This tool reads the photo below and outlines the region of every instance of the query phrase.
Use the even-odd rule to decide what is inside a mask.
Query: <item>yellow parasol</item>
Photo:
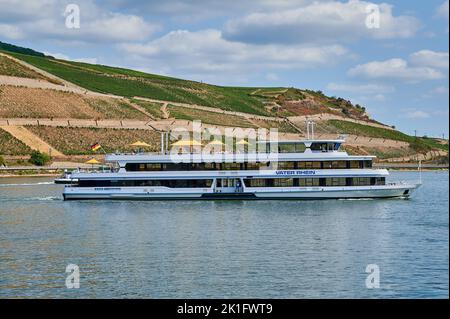
[[[94,158],[91,159],[85,162],[87,164],[92,164],[92,165],[96,164],[100,164],[100,162]]]
[[[172,144],[172,146],[199,146],[203,145],[199,142],[195,140],[180,140]]]
[[[237,145],[248,145],[249,143],[243,139],[242,139],[235,144]]]
[[[99,165],[97,164],[101,164],[99,161],[94,158],[91,159],[85,162],[86,164],[90,164],[92,165],[92,169],[94,168],[94,164]]]
[[[152,146],[146,143],[141,141],[138,141],[132,144],[130,144],[131,146],[142,147],[148,147]]]

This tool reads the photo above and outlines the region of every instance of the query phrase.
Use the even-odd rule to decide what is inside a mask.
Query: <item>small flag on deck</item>
[[[101,148],[101,145],[98,143],[94,143],[96,144],[91,145],[91,149],[92,151],[96,151]]]

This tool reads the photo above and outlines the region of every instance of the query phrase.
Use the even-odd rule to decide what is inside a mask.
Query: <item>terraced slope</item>
[[[132,151],[136,148],[129,145],[137,141],[143,141],[151,145],[148,151],[155,151],[159,150],[160,134],[149,130],[127,129],[86,128],[37,126],[27,126],[26,128],[40,138],[55,147],[62,152],[67,155],[94,154],[102,153],[102,151],[92,152],[90,146],[99,142],[105,152],[110,153],[117,151],[128,152]]]
[[[150,98],[164,101],[186,103],[220,108],[225,110],[270,116],[283,116],[313,114],[320,112],[333,112],[356,118],[367,119],[364,108],[360,106],[354,106],[348,101],[341,98],[329,97],[320,92],[290,88],[263,88],[241,87],[226,87],[146,73],[127,69],[84,63],[60,60],[46,57],[33,56],[9,52],[9,54],[30,64],[52,74],[86,89],[96,92],[128,97],[139,97]]]
[[[117,99],[85,96],[78,94],[48,89],[42,89],[0,85],[0,118],[63,118],[86,119],[137,119],[144,120],[148,117],[137,110],[127,101]]]

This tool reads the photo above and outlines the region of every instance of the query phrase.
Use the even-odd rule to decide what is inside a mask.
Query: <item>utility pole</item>
[[[415,128],[414,133],[415,138],[417,138],[417,130]]]
[[[307,133],[307,140],[314,139],[314,125],[315,125],[314,121],[306,119]]]

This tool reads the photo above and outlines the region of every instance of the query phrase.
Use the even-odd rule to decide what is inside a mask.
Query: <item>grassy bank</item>
[[[347,121],[337,120],[329,120],[326,124],[335,128],[337,132],[341,133],[358,135],[377,138],[382,138],[407,142],[414,151],[421,153],[434,149],[439,149],[448,151],[448,144],[444,145],[435,140],[430,138],[416,137],[410,136],[399,131],[370,126]]]
[[[6,52],[6,53],[68,81],[90,90],[103,93],[107,93],[129,97],[137,96],[169,101],[203,105],[230,110],[262,115],[271,115],[264,109],[262,99],[251,94],[256,88],[226,87],[211,85],[188,80],[184,80],[119,68],[58,60],[49,58]]]

